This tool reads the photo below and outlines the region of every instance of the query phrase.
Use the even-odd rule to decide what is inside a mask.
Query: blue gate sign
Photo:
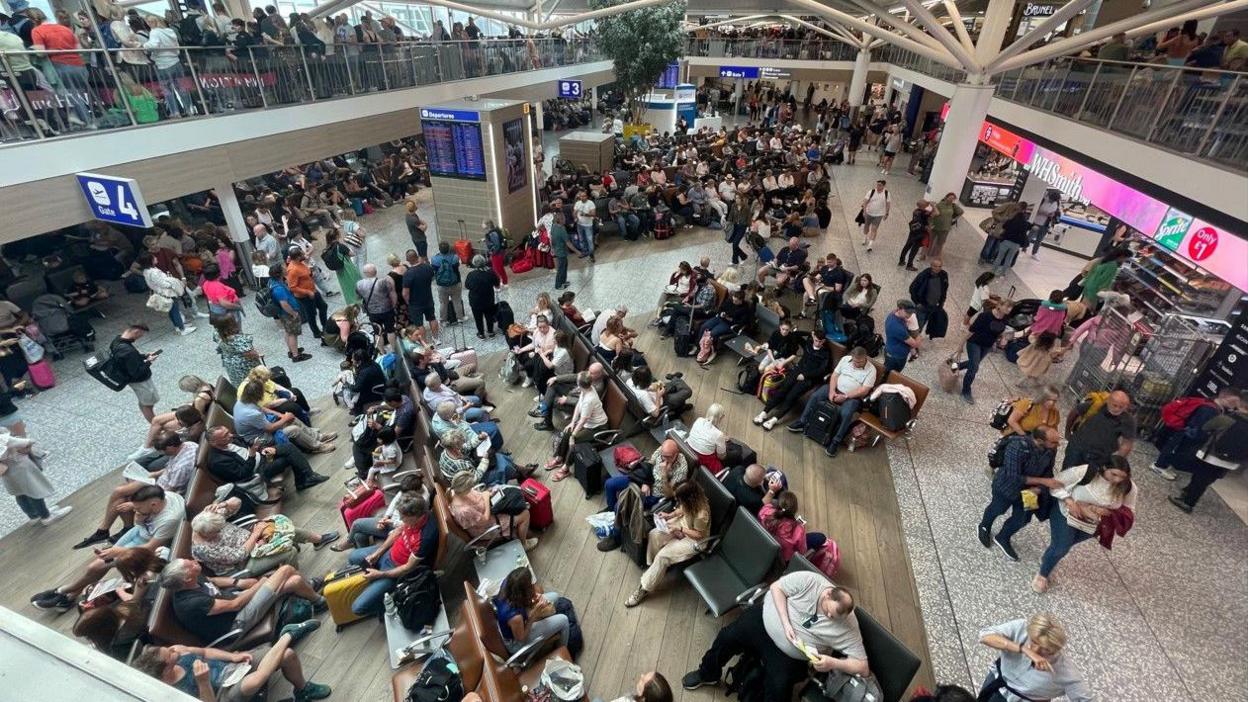
[[[442,108],[432,107],[434,108],[421,108],[419,114],[422,119],[426,119],[461,122],[480,122],[480,114],[476,111]]]
[[[79,172],[76,176],[89,208],[95,219],[119,225],[142,228],[152,228],[152,222],[150,214],[137,184],[134,179]]]
[[[558,87],[558,98],[577,99],[582,98],[583,92],[582,80],[565,79],[557,81]]]
[[[759,67],[727,66],[719,66],[719,74],[721,78],[746,79],[757,79],[759,76]]]

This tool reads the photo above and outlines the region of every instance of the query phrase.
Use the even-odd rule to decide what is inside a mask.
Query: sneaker
[[[204,318],[206,319],[210,317],[211,316],[207,313],[203,312],[196,312],[196,317],[200,318]]]
[[[700,674],[700,670],[694,670],[684,675],[681,680],[683,689],[688,690],[695,690],[703,686],[712,685],[719,685],[720,680],[705,680]]]
[[[767,414],[764,410],[754,417],[752,421],[754,425],[762,425],[767,418]]]
[[[648,594],[646,590],[639,587],[627,599],[623,605],[627,608],[631,608],[637,606],[645,599]]]
[[[958,361],[951,359],[946,359],[946,363],[954,374],[960,372]]]
[[[1178,497],[1174,496],[1170,496],[1168,499],[1170,503],[1182,511],[1189,514],[1193,512],[1193,506],[1188,504]]]
[[[59,594],[56,589],[52,589],[40,592],[31,597],[29,601],[33,604],[39,601],[47,601],[56,598]]]
[[[993,541],[1001,552],[1009,559],[1016,562],[1020,560],[1018,555],[1009,542],[1004,540],[998,536],[993,538]]]
[[[49,509],[49,516],[41,519],[40,523],[45,526],[49,525],[57,521],[67,515],[73,510],[73,506],[56,506]]]
[[[195,326],[188,325],[178,331],[179,336],[185,336],[190,334],[197,330]]]
[[[540,407],[536,407],[531,409],[527,412],[528,416],[535,418],[540,418],[544,415]]]
[[[526,376],[523,380],[521,384],[521,388],[528,388],[532,386],[533,382],[530,377]]]
[[[541,431],[548,432],[552,432],[556,430],[553,424],[548,421],[543,422],[537,422],[532,425],[536,430]]]
[[[355,463],[353,458],[349,458],[344,462],[343,467],[344,470],[355,470]]]
[[[873,242],[866,244],[866,250],[867,252],[871,252],[873,248]]]
[[[526,539],[522,544],[525,551],[528,552],[533,550],[537,547],[539,543],[538,539],[534,537]]]
[[[961,393],[962,400],[968,404],[974,405],[975,401],[972,394],[968,392]]]
[[[341,536],[339,531],[333,530],[320,535],[319,541],[314,546],[314,550],[319,550],[336,542]]]
[[[991,543],[991,531],[988,527],[978,526],[977,531],[979,541],[985,548],[990,547]]]
[[[99,543],[103,543],[110,540],[110,533],[106,530],[98,530],[97,530],[71,547],[75,550],[79,550]]]
[[[597,544],[597,549],[601,552],[610,552],[620,547],[621,543],[618,536],[613,535],[600,539]]]
[[[312,358],[312,355],[302,352],[300,354],[292,358],[292,362],[297,363],[303,362]]]
[[[328,698],[332,693],[330,686],[309,681],[308,680],[303,688],[294,691],[294,702],[303,702],[311,700],[318,700]]]
[[[329,480],[329,476],[321,474],[314,474],[308,478],[306,482],[296,485],[296,490],[301,492]]]
[[[805,428],[805,424],[804,424],[799,421],[790,424],[786,426],[787,430],[794,433],[798,433],[803,432]]]
[[[830,446],[825,447],[825,454],[830,458],[835,458],[838,452],[838,446],[834,444]]]
[[[60,592],[54,591],[49,597],[41,599],[32,598],[31,604],[38,609],[46,611],[54,610],[60,613],[66,612],[74,607],[74,601],[67,595]]]
[[[1037,574],[1033,579],[1031,586],[1034,592],[1041,594],[1047,591],[1049,584],[1049,580],[1043,576]]]
[[[761,425],[765,431],[771,431],[775,426],[779,419],[774,417],[767,420]]]
[[[319,628],[320,624],[319,620],[312,619],[298,624],[289,624],[285,626],[280,630],[279,635],[289,634],[291,637],[291,645],[293,645],[305,637]]]
[[[1149,466],[1152,471],[1163,478],[1169,481],[1174,481],[1177,477],[1177,473],[1171,469],[1161,467],[1154,463]]]

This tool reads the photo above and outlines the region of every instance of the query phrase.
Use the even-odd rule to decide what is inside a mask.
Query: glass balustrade
[[[176,47],[148,50],[135,48],[34,52],[0,52],[0,145],[185,119],[277,107],[599,60],[603,58],[591,38],[572,40],[495,40],[333,45],[319,51],[299,45],[235,48],[219,47]]]

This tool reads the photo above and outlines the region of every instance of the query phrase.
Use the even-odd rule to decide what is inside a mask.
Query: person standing
[[[150,330],[147,325],[140,323],[132,323],[116,338],[110,344],[109,374],[121,382],[125,382],[135,394],[142,414],[149,424],[154,420],[154,406],[160,399],[152,379],[151,364],[161,352],[160,350],[146,354],[139,352],[134,344]]]
[[[944,337],[948,324],[948,317],[943,308],[946,301],[949,287],[949,277],[947,271],[943,270],[943,261],[938,258],[932,258],[927,269],[919,272],[912,281],[909,288],[911,299],[915,302],[918,331],[928,327],[928,335],[930,339]],[[909,265],[907,269],[914,270]]]
[[[273,300],[279,308],[278,320],[282,327],[284,337],[288,350],[288,356],[295,364],[312,358],[297,343],[302,330],[302,316],[300,303],[286,284],[284,267],[279,262],[270,266],[268,287]]]
[[[1230,409],[1198,424],[1189,422],[1198,434],[1199,440],[1186,443],[1177,456],[1176,465],[1182,470],[1192,473],[1192,478],[1179,496],[1169,496],[1170,504],[1190,514],[1209,486],[1232,471],[1243,469],[1248,460],[1248,442],[1244,438],[1248,429],[1248,416],[1238,404],[1235,409]]]
[[[957,194],[950,192],[934,205],[935,210],[931,218],[931,238],[927,253],[930,258],[935,258],[940,256],[953,225],[964,215],[964,210],[957,201]]]
[[[1062,214],[1060,202],[1060,193],[1055,190],[1050,190],[1044,196],[1034,212],[1031,220],[1030,241],[1032,245],[1031,256],[1038,259],[1038,252],[1052,225],[1058,221]]]
[[[303,320],[309,327],[313,335],[319,339],[322,346],[327,345],[322,336],[321,328],[328,328],[328,307],[324,299],[317,290],[303,251],[299,248],[292,246],[287,254],[286,279],[287,286],[298,302]]]
[[[986,548],[994,542],[1007,557],[1016,562],[1019,558],[1011,543],[1011,537],[1028,523],[1033,512],[1025,506],[1023,493],[1030,490],[1037,499],[1049,499],[1042,489],[1059,489],[1063,486],[1051,477],[1060,437],[1055,428],[1042,426],[1024,435],[1012,435],[1005,438],[1003,462],[993,475],[990,502],[984,511],[977,529],[979,541]],[[1008,510],[1012,511],[998,535],[993,539],[992,530],[995,520]]]
[[[591,262],[595,262],[594,249],[594,225],[597,214],[595,203],[589,199],[588,191],[582,189],[577,195],[577,199],[573,207],[578,235],[577,240],[581,258],[588,256]]]
[[[1003,276],[1016,263],[1019,252],[1027,246],[1031,225],[1027,219],[1027,213],[1026,209],[1020,209],[1002,224],[1002,232],[993,264],[993,271],[998,277]]]
[[[45,454],[32,440],[12,433],[6,428],[0,428],[0,480],[9,494],[13,496],[21,510],[32,521],[37,520],[46,527],[73,511],[71,506],[48,506],[46,500],[54,495],[55,489],[42,470],[42,458]]]
[[[1114,533],[1125,534],[1132,524],[1138,497],[1131,475],[1131,468],[1126,458],[1115,454],[1104,460],[1064,469],[1054,477],[1063,486],[1050,491],[1057,504],[1058,510],[1050,510],[1050,543],[1043,554],[1037,575],[1033,578],[1032,589],[1039,594],[1048,590],[1050,573],[1077,543],[1099,537],[1102,544],[1112,540]],[[1101,521],[1108,519],[1114,520],[1107,536]]]
[[[933,205],[925,200],[920,199],[917,203],[908,226],[907,238],[899,255],[898,266],[904,266],[909,271],[916,271],[914,264],[915,259],[919,252],[923,248],[924,242],[929,237],[931,216],[934,211]]]
[[[330,269],[334,271],[342,293],[344,304],[348,306],[358,304],[359,300],[356,294],[356,287],[360,279],[360,272],[351,256],[349,248],[341,242],[341,232],[336,229],[326,234],[326,248],[322,255],[322,259]]]
[[[364,264],[363,277],[357,284],[356,293],[369,320],[381,328],[384,341],[394,329],[396,315],[397,295],[392,279],[388,276],[379,276],[375,264]]]
[[[414,247],[421,258],[426,258],[428,246],[426,232],[426,226],[417,213],[417,202],[410,200],[405,205],[406,212],[405,217],[405,223]]]
[[[902,299],[897,302],[897,308],[886,317],[884,325],[884,349],[885,357],[884,368],[885,382],[889,372],[895,370],[902,373],[908,361],[912,350],[917,350],[921,343],[917,335],[911,336],[907,323],[916,310],[916,305],[910,300]]]
[[[967,357],[964,361],[948,360],[949,365],[954,373],[967,370],[963,378],[961,395],[963,400],[969,404],[975,404],[971,389],[981,363],[1008,327],[1005,318],[1012,304],[1003,301],[980,313],[971,324],[968,330],[969,334],[965,346]]]
[[[555,213],[550,230],[551,252],[556,262],[555,289],[560,290],[571,286],[567,281],[568,253],[569,248],[577,253],[581,253],[569,240],[568,233],[564,225],[564,218],[562,213]]]
[[[456,252],[452,251],[449,242],[441,241],[438,245],[439,253],[433,256],[430,261],[435,273],[434,280],[438,288],[439,305],[442,322],[451,325],[459,323],[465,317],[462,300],[462,279],[459,267],[462,263]]]
[[[428,322],[432,338],[436,338],[440,330],[435,310],[433,291],[435,272],[431,264],[416,251],[410,250],[405,253],[409,269],[403,274],[403,295],[408,311],[409,323],[419,327]]]
[[[485,220],[484,225],[485,232],[484,239],[489,259],[489,265],[499,282],[497,286],[504,290],[508,284],[508,278],[506,270],[506,241],[501,228],[497,226],[493,220]]]
[[[1061,623],[1051,614],[1036,614],[1025,620],[1018,619],[981,629],[979,643],[1001,652],[991,666],[978,696],[979,702],[1017,702],[1021,700],[1048,700],[1063,697],[1071,702],[1091,702],[1095,698],[1071,660],[1062,653],[1067,641],[1066,631]]]
[[[751,221],[753,203],[748,194],[743,194],[731,201],[730,207],[731,233],[729,240],[732,250],[732,265],[748,260],[749,256],[740,246]]]
[[[495,272],[491,270],[484,256],[477,254],[473,260],[473,270],[467,274],[464,284],[468,291],[468,301],[476,326],[478,339],[484,339],[495,335],[495,312],[497,304],[495,294],[501,284]]]
[[[863,221],[863,243],[869,253],[872,249],[880,225],[890,214],[891,204],[885,180],[877,180],[876,185],[863,200],[861,206]]]
[[[1094,400],[1087,398],[1080,402],[1069,415],[1067,423],[1067,445],[1062,464],[1063,469],[1095,461],[1104,461],[1112,455],[1128,456],[1133,448],[1137,429],[1136,419],[1130,411],[1132,398],[1124,391],[1116,389],[1108,395],[1100,409],[1085,419],[1081,420],[1090,410]]]

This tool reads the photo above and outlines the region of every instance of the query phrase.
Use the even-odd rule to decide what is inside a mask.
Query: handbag
[[[947,363],[940,363],[937,367],[938,380],[942,390],[947,393],[953,393],[957,387],[959,380],[959,376],[951,369]]]
[[[145,304],[146,307],[155,311],[167,313],[172,309],[173,303],[172,299],[155,292],[152,292]]]
[[[500,485],[492,488],[490,499],[491,515],[501,515],[518,516],[528,509],[528,503],[520,486],[510,485]]]
[[[861,207],[854,219],[855,223],[861,226],[865,224],[864,210]]]

